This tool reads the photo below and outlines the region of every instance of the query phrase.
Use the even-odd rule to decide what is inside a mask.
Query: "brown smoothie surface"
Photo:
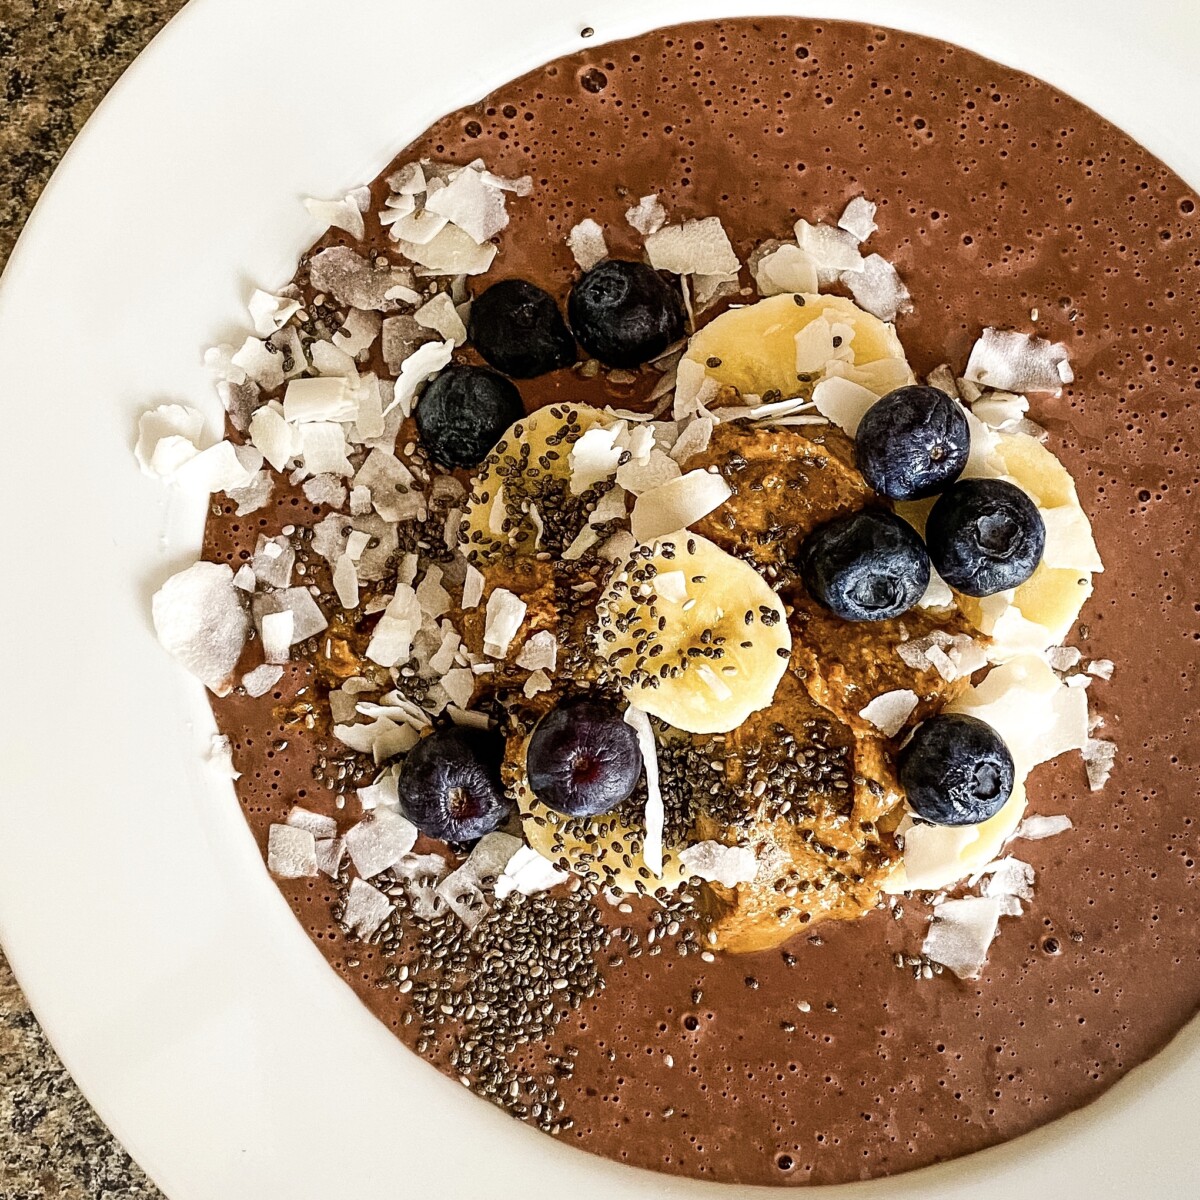
[[[1050,840],[1018,843],[1015,853],[1036,868],[1035,895],[1022,918],[1004,920],[980,980],[915,980],[894,958],[919,951],[929,909],[915,903],[801,931],[781,950],[714,957],[676,953],[665,930],[651,954],[645,903],[628,914],[597,900],[599,924],[623,938],[585,931],[595,963],[570,983],[579,1003],[526,1049],[554,1081],[549,1107],[561,1101],[559,1139],[624,1163],[711,1180],[776,1184],[834,1182],[896,1173],[1000,1143],[1087,1103],[1165,1045],[1200,1004],[1200,944],[1196,941],[1195,782],[1200,756],[1194,671],[1200,651],[1197,541],[1200,225],[1194,192],[1168,168],[1099,116],[1043,82],[935,40],[848,23],[774,18],[693,24],[578,51],[507,85],[477,105],[443,118],[396,159],[475,160],[502,176],[532,175],[532,196],[514,201],[487,283],[509,276],[532,280],[564,300],[577,271],[565,235],[587,216],[603,225],[613,256],[641,258],[641,241],[623,215],[644,194],[659,193],[673,220],[719,215],[742,261],[765,238],[787,236],[797,217],[834,222],[849,199],[862,194],[880,206],[870,247],[897,265],[915,301],[896,326],[918,376],[947,361],[960,370],[982,325],[1021,329],[1068,345],[1077,382],[1031,412],[1076,480],[1105,564],[1075,640],[1087,657],[1112,659],[1116,675],[1091,693],[1119,750],[1112,781],[1091,794],[1077,755],[1040,767],[1027,783],[1030,812],[1071,815],[1075,828]],[[233,739],[240,802],[260,844],[295,803],[338,818],[343,830],[359,817],[352,791],[342,808],[336,794],[371,778],[367,763],[331,738],[320,710],[320,687],[340,671],[336,645],[330,657],[292,662],[273,693],[213,701],[219,727]],[[334,916],[340,888],[324,877],[279,885],[321,951],[378,1017],[450,1075],[461,1074],[452,1029],[424,1038],[397,969],[413,939],[394,958],[345,936]],[[308,524],[327,511],[286,490],[250,518],[218,505],[207,525],[204,558],[245,562],[259,534]],[[628,405],[652,382],[615,386],[566,369],[519,385],[529,409],[554,401]],[[367,216],[370,249],[399,258],[373,217]]]

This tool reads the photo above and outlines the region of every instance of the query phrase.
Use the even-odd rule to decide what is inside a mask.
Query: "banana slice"
[[[1079,502],[1074,480],[1058,458],[1033,437],[1016,433],[999,433],[995,453],[1007,477],[1027,491],[1039,506],[1047,526],[1047,547],[1044,559],[1031,578],[1011,593],[982,599],[961,596],[957,599],[962,612],[977,628],[993,637],[992,655],[998,662],[1030,651],[1037,653],[1066,639],[1093,589],[1092,572],[1102,568],[1087,517]]]
[[[693,335],[684,358],[704,366],[706,375],[720,386],[735,388],[742,396],[755,395],[764,400],[810,395],[814,385],[827,374],[836,374],[857,382],[880,395],[915,380],[893,327],[878,320],[847,299],[838,296],[783,294],[740,308],[731,308]]]
[[[509,759],[522,764],[512,784],[522,822],[522,833],[530,846],[551,861],[577,874],[618,892],[653,892],[663,887],[673,890],[685,882],[688,875],[678,857],[678,847],[664,846],[662,872],[655,876],[647,866],[643,856],[645,829],[644,816],[632,799],[615,812],[592,818],[570,818],[541,803],[529,787],[524,765],[528,741],[527,737],[514,749],[511,740]]]
[[[519,554],[531,555],[541,548],[558,554],[578,531],[571,523],[553,522],[562,532],[547,538],[547,517],[560,518],[566,513],[586,509],[589,499],[594,503],[599,493],[593,488],[580,497],[570,492],[570,449],[585,431],[609,421],[603,412],[586,405],[563,403],[538,410],[512,425],[481,467],[474,481],[459,534],[463,551],[479,567],[509,548]],[[587,520],[583,514],[575,524],[581,527]]]
[[[631,704],[679,729],[694,733],[726,732],[739,726],[750,714],[770,704],[791,655],[791,638],[781,600],[754,569],[701,536],[684,532],[639,548],[615,573],[597,606],[598,622],[593,635],[598,654],[606,660]]]

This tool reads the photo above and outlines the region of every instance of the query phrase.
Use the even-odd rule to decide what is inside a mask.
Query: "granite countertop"
[[[1,270],[28,213],[58,161],[99,100],[145,44],[182,5],[182,0],[0,0],[0,253]],[[139,1200],[161,1196],[88,1105],[48,1044],[0,952],[0,1200]]]

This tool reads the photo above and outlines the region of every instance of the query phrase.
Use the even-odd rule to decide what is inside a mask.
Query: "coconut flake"
[[[667,213],[658,196],[653,194],[641,198],[636,206],[628,208],[625,213],[626,220],[644,238],[656,233],[667,223]]]
[[[264,614],[260,622],[264,658],[268,664],[283,664],[289,661],[295,621],[294,615],[289,609]]]
[[[934,907],[933,918],[922,948],[923,954],[932,961],[939,963],[964,980],[980,978],[990,945],[995,936],[1004,905],[999,897],[966,897],[961,899],[945,901]]]
[[[463,711],[468,708],[474,695],[475,683],[475,676],[473,670],[464,667],[452,669],[445,674],[441,681],[442,686],[446,692],[452,704]]]
[[[665,818],[665,809],[660,784],[659,766],[656,741],[649,715],[631,705],[624,714],[624,720],[636,733],[645,771],[647,787],[647,798],[645,812],[645,833],[642,856],[646,866],[654,876],[661,877],[663,868],[663,837]]]
[[[1014,839],[1040,840],[1057,835],[1073,828],[1073,823],[1067,815],[1044,816],[1033,814],[1025,817],[1014,833]]]
[[[989,391],[983,395],[972,404],[971,409],[974,416],[990,428],[997,430],[1013,430],[1024,418],[1030,404],[1025,396],[1007,392]]]
[[[863,258],[858,248],[858,241],[854,236],[842,229],[823,224],[814,225],[802,219],[795,224],[796,242],[816,266],[820,284],[828,284],[837,281],[844,272],[854,272],[863,270]]]
[[[1048,509],[1038,508],[1045,527],[1045,544],[1042,561],[1050,568],[1064,568],[1082,572],[1102,572],[1104,567],[1094,540],[1089,520],[1078,504],[1068,504]]]
[[[247,673],[242,678],[241,684],[247,695],[256,698],[263,695],[277,684],[283,675],[283,667],[275,664],[263,664]]]
[[[235,515],[239,517],[246,516],[267,506],[273,492],[274,482],[270,473],[265,470],[259,470],[245,487],[225,489],[227,496],[236,503]]]
[[[512,641],[525,618],[527,607],[524,601],[507,589],[497,587],[488,598],[484,634],[484,653],[494,658],[504,658],[507,654]]]
[[[876,727],[886,738],[894,737],[904,725],[918,703],[918,696],[910,689],[899,689],[884,693],[876,697],[859,712],[860,717]]]
[[[353,469],[347,457],[347,445],[343,425],[332,421],[315,421],[300,425],[301,453],[305,470],[313,474],[331,474],[345,476],[353,474]]]
[[[587,271],[608,257],[608,248],[602,227],[593,219],[587,218],[574,226],[568,234],[567,244],[576,262],[582,270]]]
[[[636,499],[631,518],[631,534],[638,542],[647,543],[689,527],[725,502],[732,493],[727,483],[719,474],[698,469],[643,493]]]
[[[731,888],[740,883],[753,881],[757,873],[757,861],[752,850],[746,847],[725,845],[711,840],[693,844],[680,851],[679,858],[688,876],[693,876]]]
[[[357,608],[359,601],[359,582],[356,568],[353,559],[347,554],[339,559],[333,571],[332,580],[335,592],[343,609],[350,610]]]
[[[531,847],[523,845],[511,857],[496,882],[495,893],[497,900],[502,900],[514,892],[529,896],[549,890],[568,879],[568,873],[561,870]]]
[[[1082,752],[1090,791],[1094,792],[1102,790],[1110,777],[1114,766],[1117,747],[1111,740],[1088,738]]]
[[[422,612],[414,590],[410,585],[400,583],[375,629],[366,651],[366,657],[384,667],[392,667],[410,658],[413,642],[423,623]]]
[[[272,294],[256,288],[250,297],[248,308],[256,333],[263,337],[267,337],[282,328],[301,307],[298,300],[288,297]]]
[[[359,356],[373,345],[381,330],[382,319],[376,312],[352,308],[338,330],[332,334],[332,343],[334,347],[352,358]]]
[[[387,293],[396,285],[398,273],[376,270],[370,261],[349,247],[333,246],[317,252],[309,262],[309,276],[311,285],[315,291],[331,294],[341,305],[362,310],[380,310],[391,306]]]
[[[647,236],[645,246],[652,267],[679,275],[722,276],[736,275],[741,265],[719,218],[709,217],[702,220],[689,220],[680,225],[666,226]]]
[[[860,307],[884,322],[893,322],[898,314],[911,311],[912,303],[909,291],[893,265],[878,254],[872,254],[863,259],[859,269],[842,272],[841,278]]]
[[[394,911],[394,906],[385,894],[362,880],[352,879],[342,918],[343,925],[354,935],[365,941],[374,935]]]
[[[717,421],[711,417],[698,417],[687,425],[675,441],[670,451],[670,456],[676,463],[683,464],[690,458],[707,450]]]
[[[932,631],[924,637],[901,643],[897,646],[897,654],[909,666],[915,670],[934,669],[948,683],[972,674],[987,664],[987,658],[983,647],[967,634],[949,634],[941,629]]]
[[[395,769],[388,769],[381,773],[372,784],[355,790],[363,812],[372,812],[379,808],[399,812],[398,774]]]
[[[581,529],[574,539],[562,552],[562,560],[570,562],[578,560],[600,541],[600,534],[589,525]]]
[[[868,240],[878,227],[874,219],[878,206],[859,195],[849,201],[838,220],[838,228],[850,233],[859,243]]]
[[[418,266],[417,275],[479,275],[489,270],[497,252],[496,246],[490,243],[479,244],[467,233],[454,224],[448,224],[426,244],[418,244],[406,239],[399,239],[396,244],[403,255]]]
[[[418,829],[402,816],[386,808],[377,808],[372,814],[355,825],[345,834],[346,849],[357,872],[364,879],[369,879],[391,866],[411,850],[418,836]]]
[[[257,584],[265,587],[282,589],[290,586],[295,557],[295,552],[285,536],[281,535],[275,538],[268,538],[264,535],[259,535],[253,557],[249,563]]]
[[[870,408],[878,401],[879,397],[868,389],[847,379],[835,376],[829,376],[819,381],[813,391],[813,401],[818,413],[837,426],[853,438],[862,419]]]
[[[317,505],[326,505],[335,509],[341,508],[347,497],[346,487],[336,475],[316,475],[305,481],[302,486],[303,493],[310,503]]]
[[[809,322],[795,336],[795,368],[798,374],[809,375],[823,372],[830,361],[836,359],[841,350],[852,353],[849,347],[835,347],[833,325],[822,315]]]
[[[285,420],[281,409],[269,404],[257,410],[250,421],[249,434],[252,443],[276,471],[283,472],[292,458],[301,452],[303,444],[297,430]]]
[[[522,846],[520,839],[504,833],[494,832],[486,835],[477,843],[464,863],[438,884],[437,893],[454,912],[468,929],[474,929],[488,912],[488,890],[493,889],[510,861]]]
[[[1115,664],[1110,660],[1106,659],[1097,659],[1089,663],[1086,668],[1088,674],[1105,681],[1111,680],[1113,676],[1115,668]]]
[[[315,847],[317,864],[319,872],[328,876],[332,879],[336,879],[340,871],[345,852],[344,839],[336,838],[316,839]]]
[[[484,584],[484,576],[475,566],[467,563],[463,586],[462,609],[470,610],[478,606],[482,599]]]
[[[619,423],[612,426],[594,426],[586,430],[572,445],[569,453],[570,487],[572,495],[580,495],[598,482],[611,478],[617,470],[617,465],[624,451],[616,443],[622,427]]]
[[[482,245],[502,230],[508,223],[505,198],[501,190],[488,184],[476,170],[465,168],[455,174],[444,188],[426,195],[425,211],[445,217],[456,227],[469,235],[477,245]]]
[[[270,348],[266,342],[254,337],[248,337],[241,347],[231,357],[231,363],[257,384],[263,391],[271,392],[282,386],[285,377],[282,364],[283,356]]]
[[[196,409],[176,404],[167,404],[143,413],[139,419],[138,438],[134,452],[142,471],[146,474],[168,479],[173,477],[177,470],[197,454],[204,423],[203,414]]]
[[[987,326],[972,348],[965,373],[966,380],[991,388],[1016,393],[1045,392],[1060,395],[1063,383],[1072,382],[1074,377],[1069,362],[1069,352],[1065,345],[1015,331],[1003,331]]]
[[[287,826],[298,829],[307,830],[316,839],[325,839],[337,836],[337,823],[335,819],[321,814],[315,813],[300,806],[294,806],[286,819]]]
[[[385,415],[397,407],[406,417],[411,415],[414,398],[420,386],[439,372],[450,362],[454,346],[452,342],[448,340],[443,342],[429,342],[419,347],[402,363],[399,376],[396,381],[393,399],[385,410]]]
[[[362,240],[365,235],[365,226],[361,209],[358,202],[359,197],[356,190],[339,200],[320,200],[307,197],[304,202],[308,212],[327,227],[336,227],[348,233],[356,240]]]
[[[304,587],[291,587],[255,597],[252,606],[256,622],[261,624],[266,615],[287,610],[293,614],[293,626],[291,640],[293,645],[306,640],[323,631],[329,624],[312,594]]]
[[[1026,902],[1033,900],[1033,886],[1035,875],[1033,867],[1027,863],[1009,856],[986,865],[979,874],[985,878],[980,893],[986,897],[998,897],[1009,896]]]
[[[812,294],[818,290],[819,284],[816,265],[810,256],[796,245],[785,243],[776,249],[758,257],[752,267],[758,293],[764,297],[790,293],[801,294]]]
[[[267,858],[268,870],[277,877],[291,879],[315,876],[318,872],[314,836],[307,830],[284,825],[274,824],[269,828]]]
[[[151,601],[153,621],[160,644],[218,696],[227,695],[233,686],[233,674],[249,633],[250,623],[240,590],[233,586],[233,570],[228,564],[198,562],[167,580]]]
[[[420,325],[435,332],[443,339],[456,347],[465,343],[467,339],[467,331],[449,293],[443,292],[436,295],[413,314],[413,319]]]
[[[925,592],[918,602],[918,606],[924,609],[948,607],[954,603],[954,595],[952,591],[935,569],[931,567],[930,582]]]
[[[253,447],[239,447],[228,441],[221,441],[189,458],[176,469],[174,477],[182,487],[208,493],[245,488],[253,481],[262,464],[263,455]]]
[[[553,672],[556,668],[558,645],[557,639],[553,633],[547,630],[540,630],[527,639],[515,661],[517,666],[530,671],[540,670]]]
[[[377,766],[396,755],[410,751],[419,738],[419,734],[411,726],[383,718],[367,723],[335,725],[334,734],[341,742],[360,753],[371,754]]]
[[[1052,669],[1061,674],[1071,670],[1078,665],[1082,658],[1082,653],[1078,648],[1070,646],[1057,646],[1047,651],[1047,660]]]
[[[452,606],[450,595],[442,584],[443,572],[439,566],[431,564],[426,570],[421,583],[415,590],[416,599],[424,615],[435,619],[445,614]]]
[[[617,468],[616,479],[619,490],[616,494],[623,504],[625,491],[636,497],[653,490],[681,477],[682,471],[677,460],[655,446],[644,461],[633,460]]]

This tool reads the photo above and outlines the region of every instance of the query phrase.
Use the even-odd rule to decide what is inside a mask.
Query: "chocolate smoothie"
[[[1022,919],[1005,921],[980,980],[915,979],[907,958],[919,948],[929,912],[884,910],[798,932],[783,948],[740,955],[700,953],[686,891],[663,908],[637,899],[623,908],[562,888],[490,918],[482,939],[500,955],[524,954],[556,983],[533,1007],[473,971],[448,924],[394,930],[370,947],[346,936],[336,920],[346,889],[325,878],[280,883],[296,914],[331,964],[396,1035],[444,1071],[564,1141],[624,1163],[711,1180],[749,1184],[828,1183],[897,1173],[1003,1142],[1087,1103],[1166,1044],[1200,1003],[1193,798],[1200,753],[1194,669],[1200,650],[1195,493],[1200,484],[1197,198],[1178,176],[1094,113],[1042,82],[930,39],[848,23],[766,19],[688,25],[561,58],[436,124],[396,160],[484,161],[496,174],[533,176],[532,196],[512,206],[488,279],[528,278],[564,300],[577,271],[565,237],[586,216],[604,226],[613,256],[639,259],[642,245],[623,215],[643,194],[661,193],[674,221],[719,215],[740,257],[802,218],[832,221],[854,195],[879,203],[873,248],[897,265],[915,301],[896,327],[918,375],[946,361],[961,368],[982,324],[1026,330],[1069,345],[1078,382],[1031,414],[1050,431],[1049,446],[1074,475],[1106,564],[1078,634],[1086,656],[1115,662],[1114,680],[1092,692],[1119,751],[1112,782],[1091,795],[1077,756],[1038,768],[1028,783],[1031,813],[1069,813],[1075,829],[1051,840],[1022,843],[1020,855],[1036,868],[1036,895]],[[347,673],[356,634],[336,624],[259,700],[236,694],[213,703],[219,726],[233,741],[240,801],[260,844],[295,803],[350,824],[358,815],[351,788],[371,782],[373,765],[332,738],[318,697]],[[295,525],[300,564],[317,578],[325,563],[306,551],[305,528],[327,512],[291,491],[247,519],[215,505],[203,557],[238,565],[251,557],[257,537]],[[559,401],[632,406],[654,382],[617,383],[565,369],[520,384],[528,409]],[[475,1001],[438,1024],[439,970],[469,978]],[[526,1031],[513,1051],[496,1041],[497,1011]],[[384,231],[369,216],[366,248],[395,256]],[[354,241],[335,232],[321,246]]]

